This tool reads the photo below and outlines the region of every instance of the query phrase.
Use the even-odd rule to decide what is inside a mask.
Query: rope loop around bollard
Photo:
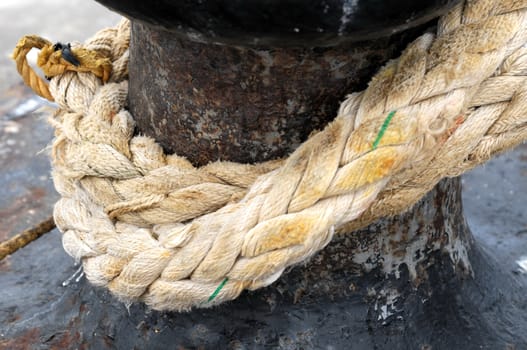
[[[527,1],[475,0],[461,3],[440,19],[436,36],[428,32],[410,44],[398,59],[390,61],[372,78],[367,90],[349,95],[341,105],[337,117],[323,130],[313,135],[286,159],[250,165],[216,161],[198,169],[177,154],[166,154],[154,139],[134,134],[135,120],[125,108],[127,94],[129,22],[124,20],[117,27],[102,30],[77,49],[111,63],[92,68],[79,57],[79,67],[60,56],[58,62],[73,69],[54,68],[51,59],[41,63],[49,71],[60,72],[50,80],[47,92],[26,68],[22,68],[36,92],[58,104],[60,108],[50,120],[56,131],[52,149],[53,179],[61,198],[55,206],[54,219],[63,236],[64,249],[75,259],[82,261],[86,275],[93,284],[105,287],[123,301],[142,301],[156,310],[187,310],[193,307],[207,307],[234,299],[245,289],[256,289],[271,284],[289,266],[303,262],[326,245],[337,231],[358,229],[381,217],[398,213],[410,207],[443,178],[456,176],[527,140],[527,84]],[[35,38],[37,46],[50,47],[50,41]]]

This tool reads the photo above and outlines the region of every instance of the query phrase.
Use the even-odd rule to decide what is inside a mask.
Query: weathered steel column
[[[241,162],[255,162],[286,156],[302,143],[312,131],[323,127],[335,117],[339,103],[347,93],[362,86],[373,72],[397,52],[407,36],[392,39],[384,38],[365,44],[351,44],[325,48],[253,48],[197,42],[184,38],[175,37],[173,33],[156,29],[134,21],[132,28],[129,105],[136,118],[139,130],[159,141],[167,151],[186,156],[197,166],[219,159]]]
[[[132,27],[129,96],[129,106],[135,117],[139,131],[155,138],[169,152],[175,152],[186,157],[197,166],[219,159],[248,163],[284,157],[289,154],[315,130],[322,128],[335,117],[339,104],[348,93],[362,89],[373,73],[389,59],[395,56],[411,38],[417,35],[416,31],[359,43],[346,43],[329,47],[247,47],[198,42],[134,21]]]
[[[257,162],[286,156],[308,137],[312,131],[322,128],[335,117],[339,104],[348,93],[362,90],[375,71],[389,59],[397,56],[410,40],[421,34],[426,27],[417,28],[446,10],[455,0],[408,1],[403,3],[335,0],[327,1],[300,1],[296,0],[235,2],[223,0],[205,1],[160,1],[150,6],[138,1],[98,0],[104,4],[133,17],[130,62],[129,106],[136,119],[138,131],[155,138],[166,150],[186,157],[197,166],[219,159],[241,162]]]

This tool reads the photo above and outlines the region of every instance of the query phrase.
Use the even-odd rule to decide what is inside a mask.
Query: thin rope
[[[18,234],[7,240],[0,242],[0,261],[9,255],[24,247],[28,244],[39,238],[43,235],[51,231],[55,228],[53,217],[49,217],[35,226]]]

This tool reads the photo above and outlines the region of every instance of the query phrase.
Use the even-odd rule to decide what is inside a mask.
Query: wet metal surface
[[[504,154],[465,175],[463,179],[463,195],[465,211],[469,226],[479,239],[485,242],[495,256],[510,270],[514,270],[518,267],[516,261],[527,254],[527,144],[523,144],[513,151]]]

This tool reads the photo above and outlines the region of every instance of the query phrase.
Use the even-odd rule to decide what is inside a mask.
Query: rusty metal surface
[[[51,180],[49,159],[45,150],[54,133],[45,120],[51,111],[44,101],[35,97],[31,91],[21,84],[15,84],[10,88],[3,91],[0,96],[0,240],[4,240],[36,224],[51,215],[53,206],[58,197]],[[71,262],[61,250],[56,231],[52,237],[41,238],[23,249],[0,261],[0,349],[21,349],[32,348],[27,344],[39,344],[39,328],[31,327],[31,322],[40,321],[39,315],[45,314],[60,295],[62,291],[56,288],[56,279],[63,271],[71,268]],[[20,324],[20,341],[3,343],[5,339],[2,335],[13,324]]]
[[[176,38],[172,33],[156,30],[134,22],[132,28],[129,97],[129,106],[137,121],[138,132],[154,137],[169,152],[177,152],[199,166],[218,159],[250,163],[283,157],[291,152],[315,130],[320,129],[335,117],[339,104],[348,93],[362,90],[371,76],[384,62],[397,55],[404,44],[423,32],[421,28],[373,41],[349,44],[328,48],[291,48],[253,49],[230,46],[209,45]]]

